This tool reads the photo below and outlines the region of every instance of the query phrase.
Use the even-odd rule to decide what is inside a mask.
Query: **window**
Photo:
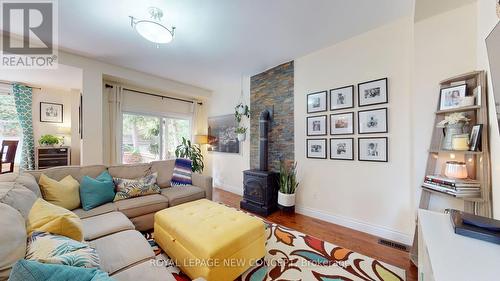
[[[138,114],[134,113],[123,113],[123,119],[122,142],[122,163],[126,164],[137,163],[144,163],[156,160],[163,160],[175,157],[175,150],[182,140],[182,137],[190,139],[191,137],[190,119],[184,118],[176,118]]]
[[[0,93],[0,143],[4,140],[19,140],[18,148],[16,154],[15,162],[19,164],[22,144],[22,131],[18,121],[17,113],[15,105],[14,96],[6,93]]]

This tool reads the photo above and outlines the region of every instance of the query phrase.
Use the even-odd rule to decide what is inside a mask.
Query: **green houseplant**
[[[186,140],[183,136],[182,140],[182,144],[178,145],[175,151],[175,153],[176,157],[181,158],[186,158],[191,160],[192,162],[192,171],[195,172],[199,172],[199,173],[203,172],[204,167],[203,158],[200,147],[192,144],[190,140]]]
[[[41,137],[38,142],[40,145],[45,146],[52,146],[58,144],[60,140],[59,138],[53,135],[48,134],[41,136]]]
[[[239,142],[240,141],[244,141],[246,138],[246,134],[247,128],[245,127],[237,127],[235,130],[236,135],[237,134]]]
[[[278,200],[278,204],[281,210],[293,212],[295,204],[295,195],[299,184],[297,180],[296,172],[297,164],[296,162],[288,168],[283,160],[280,163],[279,185]]]

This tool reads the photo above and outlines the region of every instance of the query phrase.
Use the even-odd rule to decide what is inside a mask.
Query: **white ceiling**
[[[146,72],[217,91],[225,83],[239,83],[241,74],[252,75],[289,60],[293,59],[351,37],[411,13],[413,9],[413,0],[212,0],[172,0],[168,1],[152,0],[88,0],[82,1],[64,0],[59,2],[59,43],[62,50],[79,54],[102,61]],[[147,9],[150,5],[163,9],[166,14],[165,20],[177,27],[174,42],[158,48],[138,35],[130,26],[130,16],[147,18]]]

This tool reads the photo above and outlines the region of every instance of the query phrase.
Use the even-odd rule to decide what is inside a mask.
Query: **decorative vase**
[[[287,194],[280,192],[278,192],[278,204],[280,209],[284,211],[290,212],[294,212],[295,202],[295,193],[291,194]]]
[[[238,141],[243,142],[241,141],[245,141],[246,137],[246,133],[239,133],[237,134],[238,140]]]
[[[455,135],[459,135],[463,134],[463,131],[465,123],[461,122],[460,123],[452,124],[447,125],[443,130],[444,136],[441,148],[444,150],[453,150],[453,138]]]

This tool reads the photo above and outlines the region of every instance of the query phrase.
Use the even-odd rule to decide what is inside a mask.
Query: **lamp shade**
[[[455,161],[448,161],[447,163],[446,161],[445,175],[450,178],[463,179],[467,178],[468,174],[466,164],[467,163]]]
[[[206,135],[195,135],[194,139],[194,143],[199,144],[207,144],[208,142],[208,136]]]

